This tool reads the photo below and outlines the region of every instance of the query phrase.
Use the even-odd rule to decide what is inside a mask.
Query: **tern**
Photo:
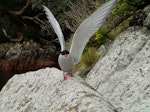
[[[105,20],[107,16],[111,13],[112,9],[114,6],[116,2],[116,0],[109,0],[109,1],[105,3],[93,13],[81,23],[75,32],[73,36],[73,38],[71,46],[70,51],[67,50],[65,44],[64,36],[61,29],[59,24],[58,22],[52,13],[47,7],[43,5],[44,10],[48,20],[55,32],[58,37],[60,43],[61,49],[61,51],[58,58],[58,62],[60,67],[63,72],[71,75],[69,76],[73,77],[72,72],[74,65],[78,63],[80,61],[82,54],[83,51],[87,43],[94,33],[101,27]],[[67,77],[63,73],[64,77],[64,80],[67,80]]]

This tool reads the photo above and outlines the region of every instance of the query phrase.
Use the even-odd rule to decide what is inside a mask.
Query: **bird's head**
[[[69,55],[69,51],[67,50],[65,50],[61,52],[61,55],[65,57],[65,58]]]

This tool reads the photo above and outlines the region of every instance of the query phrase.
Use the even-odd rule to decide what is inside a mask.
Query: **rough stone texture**
[[[0,44],[0,90],[8,80],[11,77],[16,73],[21,73],[33,70],[35,70],[46,67],[51,67],[53,66],[58,67],[57,58],[58,53],[55,51],[57,51],[56,48],[52,47],[50,43],[47,46],[46,44],[42,45],[39,44],[31,40],[21,43],[4,43]]]
[[[86,82],[77,76],[70,78],[66,81],[62,81],[63,77],[63,72],[55,68],[48,68],[39,70],[34,72],[30,72],[19,75],[15,75],[9,80],[0,93],[0,112],[149,112],[150,108],[150,31],[145,28],[141,27],[136,27],[136,29],[130,27],[116,38],[116,39],[104,57],[101,58],[90,72],[86,78]]]
[[[147,17],[146,18],[143,23],[143,24],[145,27],[149,27],[150,29],[150,5],[146,6],[148,7],[145,7],[143,11],[144,11]]]
[[[150,12],[145,20],[144,19],[143,25],[150,28]]]
[[[107,52],[102,55],[104,55],[97,63],[88,75],[85,82],[80,78],[76,76],[74,78],[70,78],[66,81],[62,81],[63,77],[62,75],[63,73],[57,69],[53,68],[48,68],[39,70],[34,72],[30,72],[15,76],[9,80],[0,93],[0,112],[149,112],[150,110],[150,30],[142,27],[130,27],[116,38],[116,39]],[[45,52],[44,48],[38,47],[38,45],[29,43],[25,43],[23,48],[19,43],[15,44],[12,44],[9,50],[7,46],[0,45],[0,72],[3,70],[24,70],[24,67],[31,68],[35,65],[43,65],[43,61],[46,65],[50,64],[48,59],[51,57],[49,50]],[[5,78],[1,73],[2,81],[6,78],[8,79],[6,74]],[[13,68],[9,68],[9,66],[14,64],[19,66],[10,66]],[[103,46],[99,49],[106,51]],[[29,48],[32,51],[28,51]]]
[[[110,49],[102,59],[101,58],[92,70],[91,70],[86,79],[87,83],[91,85],[93,87],[108,100],[112,104],[122,112],[149,112],[150,110],[150,31],[145,28],[137,27],[135,30],[131,27],[128,29],[116,38],[116,39],[110,48]]]
[[[149,5],[145,7],[143,11],[144,11],[147,16],[150,12],[150,5]]]
[[[20,43],[6,43],[0,44],[0,67],[1,65],[0,71],[8,71],[12,72],[16,71],[21,72],[38,69],[39,68],[43,66],[44,67],[49,65],[55,65],[57,59],[57,55],[56,48],[55,48],[51,46],[50,45],[45,48],[43,48],[47,46],[44,46],[32,41],[26,41],[28,42]]]
[[[67,81],[62,81],[63,78],[62,71],[59,70],[54,68],[45,68],[47,69],[43,69],[33,72],[29,72],[24,74],[12,76],[14,77],[10,79],[2,90],[0,94],[0,112],[114,112],[115,110],[111,104],[103,99],[101,95],[86,84],[82,79],[78,77],[70,78],[69,77]]]

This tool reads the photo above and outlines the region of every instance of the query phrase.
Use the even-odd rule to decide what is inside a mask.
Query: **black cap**
[[[61,52],[62,55],[69,54],[69,51],[67,50],[65,50]]]

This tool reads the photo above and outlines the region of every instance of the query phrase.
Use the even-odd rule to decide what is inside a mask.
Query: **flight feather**
[[[61,29],[59,24],[57,20],[55,18],[51,11],[45,6],[43,5],[44,10],[47,16],[48,21],[49,21],[53,28],[55,32],[58,37],[61,47],[61,51],[64,51],[65,49],[65,45],[64,36]]]
[[[85,47],[85,46],[92,35],[98,30],[105,20],[108,15],[109,15],[116,1],[117,0],[111,0],[105,3],[98,9],[86,19],[83,21],[77,29],[73,37],[73,39],[71,47],[70,52],[74,57],[74,64],[77,64],[79,61],[81,57],[83,51]]]

